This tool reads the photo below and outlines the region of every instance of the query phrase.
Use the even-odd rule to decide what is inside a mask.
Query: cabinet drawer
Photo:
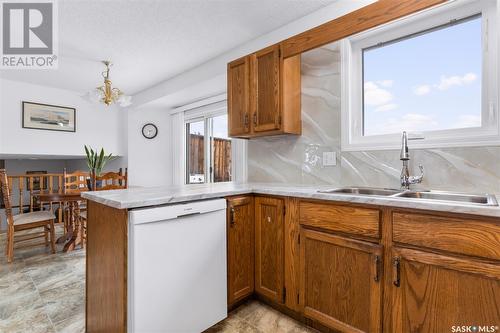
[[[500,259],[500,223],[496,222],[491,219],[449,217],[423,214],[419,214],[408,212],[393,212],[393,240],[396,242],[451,252],[493,259]]]
[[[380,211],[377,209],[364,208],[352,206],[342,206],[333,204],[301,201],[300,204],[300,212],[299,216],[300,224],[332,231],[369,237],[378,238],[380,237],[379,225],[380,221]]]

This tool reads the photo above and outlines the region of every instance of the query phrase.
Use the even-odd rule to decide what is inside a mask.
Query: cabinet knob
[[[268,217],[266,218],[267,222],[271,223],[272,221],[270,216],[266,216]]]

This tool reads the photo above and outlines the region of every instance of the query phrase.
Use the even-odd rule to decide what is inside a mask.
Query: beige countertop
[[[124,190],[117,190],[93,192],[86,192],[81,195],[85,198],[111,207],[122,209],[132,209],[215,198],[252,193],[326,200],[334,201],[388,206],[393,207],[419,209],[488,216],[500,217],[500,207],[465,203],[426,200],[410,198],[340,194],[318,193],[318,191],[335,187],[331,185],[311,186],[282,185],[262,183],[235,184],[230,183],[222,183],[218,184],[204,184],[188,185],[180,187],[137,187]]]

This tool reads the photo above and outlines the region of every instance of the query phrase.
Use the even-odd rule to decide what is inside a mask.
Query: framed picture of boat
[[[76,132],[76,110],[75,108],[60,106],[37,103],[22,101],[22,128],[59,131],[72,132]]]

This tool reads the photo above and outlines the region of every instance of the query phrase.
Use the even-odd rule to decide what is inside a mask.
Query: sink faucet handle
[[[421,174],[420,176],[410,176],[409,179],[409,184],[412,184],[421,183],[424,177],[424,168],[420,163],[419,167]]]
[[[425,173],[424,170],[424,168],[422,164],[419,164],[419,168],[421,173],[421,177],[423,177]]]

